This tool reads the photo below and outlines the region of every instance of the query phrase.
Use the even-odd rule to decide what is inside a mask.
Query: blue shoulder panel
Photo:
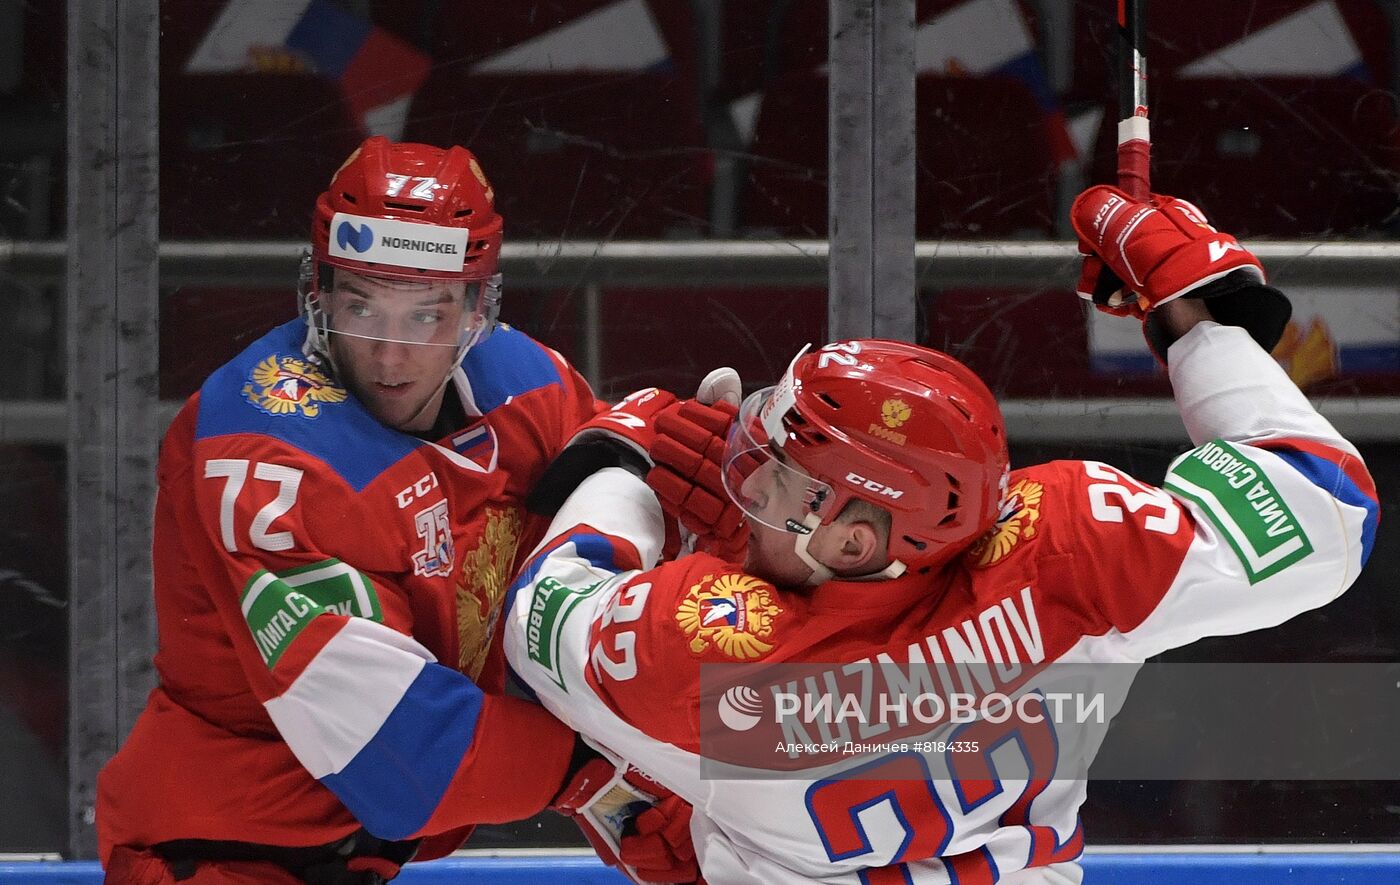
[[[232,434],[259,434],[282,441],[325,463],[358,492],[389,467],[424,443],[377,422],[356,399],[306,360],[301,349],[306,331],[302,319],[296,319],[272,330],[210,376],[202,385],[196,439]]]
[[[478,409],[485,414],[504,404],[506,400],[552,384],[563,384],[558,366],[544,347],[523,333],[502,324],[482,343],[470,349],[462,363]]]

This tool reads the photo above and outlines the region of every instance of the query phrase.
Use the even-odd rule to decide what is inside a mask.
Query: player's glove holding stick
[[[1145,335],[1155,355],[1164,363],[1172,337],[1153,316],[1152,310],[1179,297],[1204,299],[1213,319],[1222,324],[1243,327],[1267,351],[1278,343],[1291,315],[1291,306],[1285,294],[1267,285],[1262,264],[1232,236],[1214,229],[1195,205],[1173,197],[1154,194],[1143,202],[1114,187],[1096,184],[1079,195],[1071,209],[1071,220],[1084,258],[1077,290],[1080,296],[1107,313],[1143,318]]]

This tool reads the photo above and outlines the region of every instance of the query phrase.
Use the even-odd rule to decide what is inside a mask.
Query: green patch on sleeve
[[[559,647],[565,623],[572,612],[586,599],[594,595],[613,580],[600,582],[582,589],[574,588],[551,577],[545,577],[538,581],[532,589],[531,607],[526,629],[527,653],[530,659],[548,671],[551,679],[562,689],[567,691],[559,659]]]
[[[1313,546],[1279,492],[1262,468],[1238,449],[1222,440],[1213,440],[1187,453],[1176,462],[1167,476],[1164,487],[1199,505],[1239,558],[1252,585],[1289,567],[1312,553]]]
[[[241,609],[264,662],[271,669],[301,631],[318,615],[327,612],[382,622],[384,614],[372,583],[356,569],[336,559],[329,559],[276,573],[260,570],[251,577],[241,596]]]

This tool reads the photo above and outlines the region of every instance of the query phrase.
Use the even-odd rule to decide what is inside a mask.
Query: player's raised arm
[[[732,401],[738,399],[738,376],[726,368],[701,384],[700,397],[722,404],[716,408],[654,389],[640,390],[585,424],[531,494],[531,508],[553,516],[543,542],[532,552],[510,589],[505,645],[512,668],[567,723],[587,735],[598,736],[608,729],[580,721],[577,706],[550,703],[553,688],[568,693],[570,683],[581,685],[586,676],[606,702],[652,660],[641,660],[654,653],[637,636],[646,621],[667,622],[675,608],[675,595],[691,567],[714,572],[737,571],[713,556],[694,556],[675,563],[661,563],[665,548],[674,556],[679,524],[710,527],[719,513],[732,539],[738,520],[724,515],[736,509],[724,494],[714,451],[677,471],[664,461],[654,466],[649,454],[670,427],[696,413],[709,413],[725,423],[733,417]],[[648,721],[653,734],[687,746],[694,741],[696,714],[675,701],[693,688],[676,674],[677,680],[664,685],[642,679],[623,693],[631,706],[618,714],[633,722]],[[658,495],[648,483],[654,478],[674,496]],[[714,475],[696,476],[706,466]]]
[[[584,765],[551,808],[574,818],[599,855],[634,881],[688,881],[698,875],[687,825],[695,793],[678,785],[693,784],[698,738],[698,690],[693,655],[674,615],[691,571],[708,568],[717,575],[736,570],[710,555],[691,555],[678,562],[660,563],[664,551],[674,557],[682,526],[713,542],[715,523],[726,525],[728,545],[743,541],[716,470],[697,476],[700,467],[716,468],[717,451],[676,472],[666,462],[654,467],[651,452],[664,429],[703,413],[727,425],[739,396],[738,374],[724,368],[703,381],[696,400],[677,401],[672,394],[653,388],[640,390],[584,423],[532,490],[528,500],[531,511],[552,517],[543,542],[532,551],[509,591],[502,636],[509,664],[545,707],[607,754]],[[676,793],[641,772],[643,768],[678,788]],[[661,501],[648,483],[653,476],[665,490]],[[642,673],[662,673],[669,679],[637,678]]]
[[[1107,291],[1125,287],[1138,299],[1118,312],[1142,316],[1149,345],[1168,366],[1175,397],[1195,448],[1173,461],[1161,490],[1147,486],[1107,465],[1073,462],[1056,469],[1080,474],[1065,480],[1078,486],[1083,506],[1077,511],[1080,582],[1096,588],[1094,600],[1124,637],[1131,657],[1144,658],[1208,635],[1232,634],[1270,626],[1335,599],[1353,583],[1370,553],[1379,514],[1375,486],[1357,450],[1319,414],[1264,349],[1277,341],[1288,316],[1287,299],[1265,284],[1260,262],[1232,237],[1214,230],[1194,206],[1166,196],[1139,203],[1113,188],[1098,185],[1076,200],[1072,219],[1087,261],[1080,294],[1103,305]]]

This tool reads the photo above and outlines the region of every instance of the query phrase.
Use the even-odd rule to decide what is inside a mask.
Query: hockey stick
[[[1135,199],[1146,200],[1150,194],[1150,141],[1148,115],[1147,77],[1145,53],[1145,25],[1147,0],[1117,0],[1119,117],[1117,154],[1118,164],[1117,174],[1119,187]]]

